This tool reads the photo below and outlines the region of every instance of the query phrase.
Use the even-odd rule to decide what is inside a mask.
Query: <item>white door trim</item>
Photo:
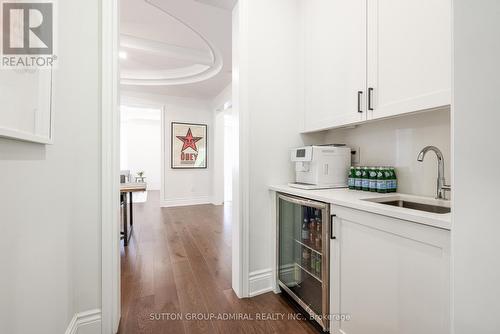
[[[249,76],[248,61],[248,56],[246,52],[246,44],[248,40],[248,31],[247,12],[248,0],[240,1],[234,7],[232,16],[233,42],[233,62],[232,95],[233,107],[232,111],[233,117],[233,136],[234,140],[233,191],[232,214],[233,219],[232,230],[232,287],[239,298],[249,297],[249,268],[250,264],[249,257],[250,252],[249,245],[249,224],[250,218],[249,209],[249,185],[250,181],[249,166],[249,129],[250,119],[247,110],[240,111],[240,106],[247,104],[248,92],[241,87],[249,87],[246,82],[242,83],[241,80],[247,80]]]
[[[119,7],[118,0],[103,0],[101,8],[101,96],[101,139],[102,143],[101,152],[101,188],[101,227],[102,231],[101,260],[101,279],[102,317],[101,334],[113,334],[117,332],[120,319],[120,259],[119,254],[120,240],[119,213],[120,209],[119,202],[119,152],[120,130],[120,118],[118,106],[119,98],[118,86],[119,78],[118,58],[119,44]]]
[[[165,161],[166,157],[165,152],[166,147],[165,143],[166,139],[165,128],[165,115],[167,108],[164,104],[161,108],[160,127],[161,135],[160,133],[161,142],[160,167],[161,165],[160,174],[161,172],[160,179],[160,203],[164,201],[165,195],[165,182],[166,182],[165,178],[166,166]],[[159,204],[162,206],[164,205]]]

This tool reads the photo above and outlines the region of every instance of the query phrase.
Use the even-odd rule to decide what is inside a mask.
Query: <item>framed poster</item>
[[[208,146],[207,131],[207,125],[203,124],[172,122],[171,125],[171,169],[203,169],[207,168],[207,150]]]
[[[26,141],[47,144],[51,144],[53,140],[52,85],[52,69],[18,69],[16,70],[1,70],[0,81],[0,137],[4,137]]]

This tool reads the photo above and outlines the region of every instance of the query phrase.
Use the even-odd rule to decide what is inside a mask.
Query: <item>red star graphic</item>
[[[177,138],[183,142],[183,146],[181,150],[181,152],[185,151],[187,148],[191,148],[195,151],[198,152],[197,145],[196,147],[196,142],[197,142],[203,138],[204,137],[193,137],[192,133],[190,128],[188,128],[188,132],[187,132],[186,136],[176,136]]]

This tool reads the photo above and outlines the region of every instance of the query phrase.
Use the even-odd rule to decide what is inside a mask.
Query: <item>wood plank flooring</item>
[[[230,207],[207,205],[171,208],[159,208],[159,192],[148,192],[148,202],[134,204],[134,229],[129,246],[121,249],[121,266],[122,315],[119,334],[157,334],[170,333],[174,334],[221,333],[318,333],[308,321],[294,319],[295,311],[285,299],[273,293],[269,293],[248,299],[238,299],[231,288],[231,224]],[[278,320],[262,320],[262,313],[266,317],[273,317]],[[238,316],[242,320],[234,320]],[[219,317],[233,317],[229,319]]]

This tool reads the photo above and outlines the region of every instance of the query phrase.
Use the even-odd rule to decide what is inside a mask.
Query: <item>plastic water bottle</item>
[[[385,174],[385,170],[383,167],[379,167],[377,173],[377,192],[380,193],[387,193],[387,180]]]
[[[372,192],[377,192],[377,169],[372,167],[369,171],[369,191]]]
[[[350,170],[348,180],[348,188],[352,190],[356,189],[355,188],[355,183],[356,171],[354,167],[350,167]]]
[[[391,178],[391,183],[390,192],[397,192],[397,177],[396,172],[394,167],[392,167],[390,168]]]
[[[367,191],[371,190],[369,188],[369,168],[367,167],[363,167],[362,170],[362,189],[363,191]]]
[[[355,174],[355,189],[358,190],[362,190],[362,171],[360,167],[356,167]]]
[[[386,193],[388,193],[392,192],[392,180],[393,178],[390,167],[384,167],[384,177],[386,181]]]

